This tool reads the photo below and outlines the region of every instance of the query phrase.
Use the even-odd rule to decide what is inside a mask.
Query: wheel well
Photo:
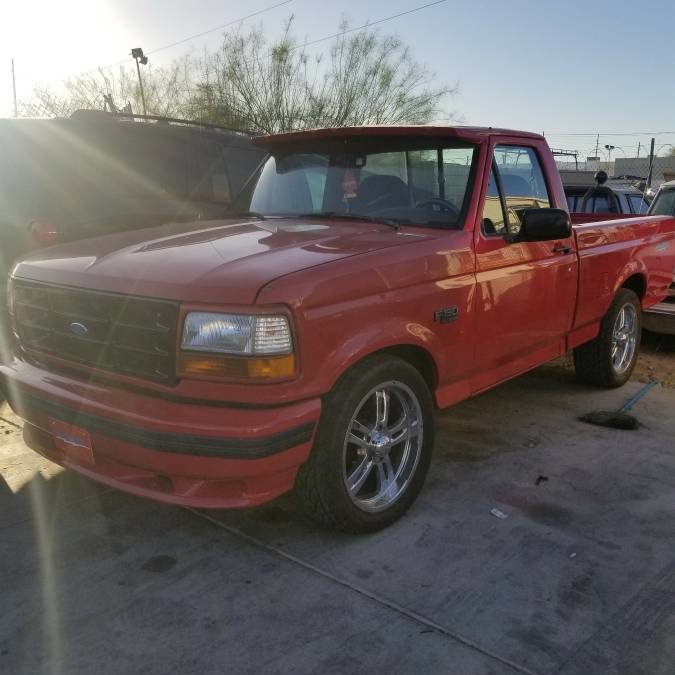
[[[634,274],[624,281],[621,288],[626,288],[635,292],[638,297],[642,300],[645,294],[646,290],[646,280],[642,274]]]
[[[388,354],[398,357],[407,362],[418,370],[425,380],[431,392],[436,388],[437,382],[437,369],[432,357],[426,349],[412,345],[399,345],[387,348],[375,353]]]

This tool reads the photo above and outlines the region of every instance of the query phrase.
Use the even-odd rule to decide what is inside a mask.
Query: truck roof
[[[405,125],[377,126],[357,126],[333,128],[322,128],[266,135],[255,138],[254,143],[269,146],[313,139],[321,139],[375,136],[449,136],[469,142],[479,142],[490,136],[499,135],[543,140],[543,135],[527,132],[507,129],[488,127],[457,126]]]

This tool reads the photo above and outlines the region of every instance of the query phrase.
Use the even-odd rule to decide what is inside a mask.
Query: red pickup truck
[[[229,219],[220,221],[173,224],[57,246],[26,258],[13,268],[9,298],[15,342],[13,359],[0,367],[0,379],[13,409],[26,420],[24,436],[31,448],[75,471],[121,490],[175,504],[218,508],[258,505],[293,489],[309,513],[327,525],[351,531],[374,531],[400,518],[419,493],[429,466],[434,437],[433,407],[447,407],[572,350],[578,375],[588,383],[620,387],[631,375],[640,343],[641,311],[665,298],[675,264],[675,220],[668,216],[627,218],[572,227],[561,182],[547,144],[540,135],[495,129],[430,127],[379,127],[317,130],[258,138],[271,156],[242,192]]]

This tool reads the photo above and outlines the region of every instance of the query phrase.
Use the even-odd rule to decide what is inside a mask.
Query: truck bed
[[[648,309],[664,301],[668,294],[673,278],[673,264],[675,219],[663,216],[623,216],[574,225],[574,230],[579,259],[579,278],[578,305],[575,329],[597,322],[604,314],[617,290],[616,284],[622,285],[631,278],[641,292],[643,309]],[[585,216],[594,214],[575,214]]]
[[[571,212],[570,217],[573,225],[578,225],[592,223],[597,223],[618,220],[641,219],[645,218],[644,214],[626,214],[596,213]]]

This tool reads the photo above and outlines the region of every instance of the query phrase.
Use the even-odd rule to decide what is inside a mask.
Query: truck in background
[[[165,118],[82,110],[62,119],[0,119],[0,311],[0,353],[3,349],[2,328],[6,326],[6,277],[19,256],[35,249],[124,230],[140,229],[170,222],[192,222],[223,217],[231,201],[264,158],[264,150],[252,143],[251,135],[212,125]]]

